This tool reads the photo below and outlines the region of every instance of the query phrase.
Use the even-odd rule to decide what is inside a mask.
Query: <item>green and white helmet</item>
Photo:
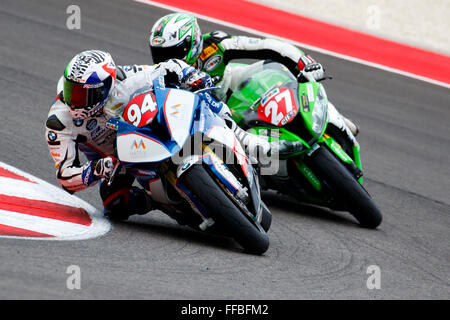
[[[171,58],[175,58],[183,60],[189,64],[195,63],[203,50],[203,42],[201,32],[197,20],[194,16],[182,13],[173,13],[160,18],[152,27],[149,39],[150,50],[152,57],[154,63],[158,63]]]

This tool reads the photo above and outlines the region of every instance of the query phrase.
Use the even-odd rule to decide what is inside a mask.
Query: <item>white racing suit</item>
[[[96,160],[109,156],[114,156],[114,146],[116,135],[114,130],[108,129],[105,125],[111,116],[104,112],[83,120],[73,119],[70,114],[68,106],[63,102],[62,87],[62,79],[60,79],[57,90],[58,94],[56,100],[50,108],[46,125],[46,138],[51,155],[55,163],[57,180],[60,185],[67,191],[71,193],[79,191],[94,185],[99,182],[99,178],[93,174]],[[117,79],[108,99],[105,103],[105,110],[112,110],[119,111],[124,108],[135,91],[146,86],[152,86],[155,74],[161,74],[156,68],[164,68],[167,74],[165,80],[173,83],[181,81],[183,70],[191,67],[179,60],[173,59],[154,66],[117,66]],[[149,211],[148,207],[149,203],[139,188],[131,186],[134,180],[132,176],[126,174],[117,176],[110,187],[103,181],[100,186],[100,193],[105,209],[105,214],[113,209],[117,211],[123,211],[127,210],[133,213],[145,213]],[[212,110],[217,113],[221,112],[220,106],[226,106],[222,103],[218,103]],[[82,165],[80,161],[80,151],[85,155],[88,161]]]

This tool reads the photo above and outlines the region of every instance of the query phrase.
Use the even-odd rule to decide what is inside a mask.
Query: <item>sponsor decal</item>
[[[157,36],[155,37],[153,37],[151,41],[152,45],[156,46],[160,46],[165,43],[165,39],[161,37]]]
[[[93,182],[91,181],[92,175],[92,167],[90,166],[89,165],[85,172],[83,172],[83,176],[84,176],[83,180],[83,184],[86,186],[88,186]]]
[[[92,130],[97,127],[97,120],[95,119],[90,119],[89,121],[88,119],[86,126],[87,130],[91,131]]]
[[[309,168],[305,166],[300,166],[302,167],[299,167],[301,171],[308,180],[312,183],[315,188],[316,189],[320,190],[321,186],[320,182]]]
[[[146,147],[142,139],[138,142],[137,140],[134,140],[132,146],[132,150],[138,150],[140,149],[145,150],[146,148]]]
[[[310,112],[309,100],[308,100],[307,96],[303,95],[301,97],[301,101],[304,113],[305,112]]]
[[[314,102],[314,91],[313,87],[311,83],[308,83],[306,86],[308,99],[309,101]]]
[[[90,134],[92,139],[94,140],[100,136],[103,131],[102,131],[100,126],[97,127],[93,130],[92,130]]]
[[[255,45],[260,43],[262,41],[258,38],[249,38],[248,41],[249,44],[251,44]]]
[[[57,138],[57,134],[53,131],[49,131],[47,136],[49,141],[55,141]]]
[[[215,112],[219,112],[222,108],[223,107],[221,102],[217,102],[216,100],[212,98],[210,94],[204,94],[204,97],[206,97],[206,99],[211,109]]]
[[[264,105],[265,105],[270,98],[275,95],[279,93],[281,91],[277,88],[276,88],[272,90],[265,95],[261,100],[261,104]]]
[[[132,141],[130,152],[130,155],[136,159],[140,159],[146,157],[149,153],[150,151],[148,147],[144,142],[142,139],[136,139]]]
[[[212,44],[203,49],[202,53],[200,54],[200,58],[203,62],[204,61],[210,57],[219,50],[219,48],[216,44],[212,43]]]
[[[116,131],[118,130],[118,123],[113,123],[108,121],[106,124],[106,127],[109,129]]]
[[[73,122],[76,127],[79,127],[83,125],[84,121],[83,119],[73,119]]]
[[[285,125],[287,123],[291,121],[296,114],[298,112],[294,111],[290,111],[281,121],[281,125]]]
[[[177,104],[172,106],[171,107],[172,110],[171,115],[174,117],[178,119],[182,118],[181,117],[180,108],[178,108],[182,105],[181,104]]]
[[[181,169],[183,171],[187,169],[190,165],[190,163],[185,163]]]
[[[84,83],[83,88],[88,88],[86,89],[93,88],[98,88],[104,86],[104,85],[101,81],[100,83],[92,84],[85,84]]]
[[[165,81],[163,76],[159,76],[158,79],[158,83],[161,89],[165,89]]]
[[[351,162],[353,161],[341,147],[338,143],[333,140],[330,146],[335,153],[345,162]]]
[[[212,71],[213,70],[218,67],[222,60],[222,56],[220,55],[217,55],[213,56],[206,61],[204,65],[204,69],[208,72]]]

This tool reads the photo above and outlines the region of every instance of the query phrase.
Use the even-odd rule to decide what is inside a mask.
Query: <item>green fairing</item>
[[[233,114],[234,119],[240,126],[244,126],[243,119],[244,121],[244,112],[251,106],[266,92],[271,88],[278,86],[286,82],[292,81],[292,79],[287,75],[280,72],[274,72],[274,70],[262,70],[253,77],[251,81],[237,91],[232,94],[228,100],[227,103]],[[233,63],[234,66],[242,65],[244,64],[237,64]]]
[[[322,189],[321,181],[304,161],[307,153],[312,153],[317,144],[325,144],[343,164],[354,164],[361,170],[360,150],[357,142],[352,148],[353,153],[350,157],[335,139],[330,134],[325,134],[328,120],[327,115],[321,117],[325,122],[319,134],[313,130],[314,121],[313,112],[318,102],[327,105],[328,101],[322,84],[316,82],[298,83],[287,68],[277,63],[269,67],[265,66],[261,68],[252,70],[247,74],[247,78],[242,80],[236,91],[231,94],[226,102],[230,108],[234,119],[241,127],[253,133],[263,136],[268,137],[269,141],[285,140],[290,141],[300,141],[304,147],[301,151],[280,157],[289,161],[293,161],[294,165],[300,175],[309,182],[313,189],[320,193]],[[296,122],[294,127],[288,123],[282,126],[277,126],[260,121],[257,125],[250,125],[251,120],[257,120],[258,108],[264,96],[276,88],[287,88],[297,91],[298,95],[296,101],[299,113],[294,117]],[[317,195],[309,194],[303,194],[300,198],[305,201],[317,203]],[[362,177],[357,180],[362,185]],[[230,64],[231,67],[243,64]],[[294,124],[294,119],[289,120]],[[303,126],[304,129],[296,129]],[[284,193],[286,191],[278,190]]]

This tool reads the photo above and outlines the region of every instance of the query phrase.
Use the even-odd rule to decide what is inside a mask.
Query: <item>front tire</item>
[[[364,227],[374,229],[379,226],[382,220],[382,214],[369,195],[366,191],[341,163],[336,159],[326,147],[322,146],[311,155],[311,165],[317,170],[321,177],[333,190],[337,196],[338,200],[343,202],[349,211],[359,222]]]
[[[183,182],[198,199],[212,216],[213,220],[223,228],[225,232],[235,239],[247,252],[255,254],[262,254],[267,251],[269,244],[269,238],[266,232],[259,229],[249,221],[245,215],[237,206],[224,192],[201,164],[195,164],[182,176]]]

